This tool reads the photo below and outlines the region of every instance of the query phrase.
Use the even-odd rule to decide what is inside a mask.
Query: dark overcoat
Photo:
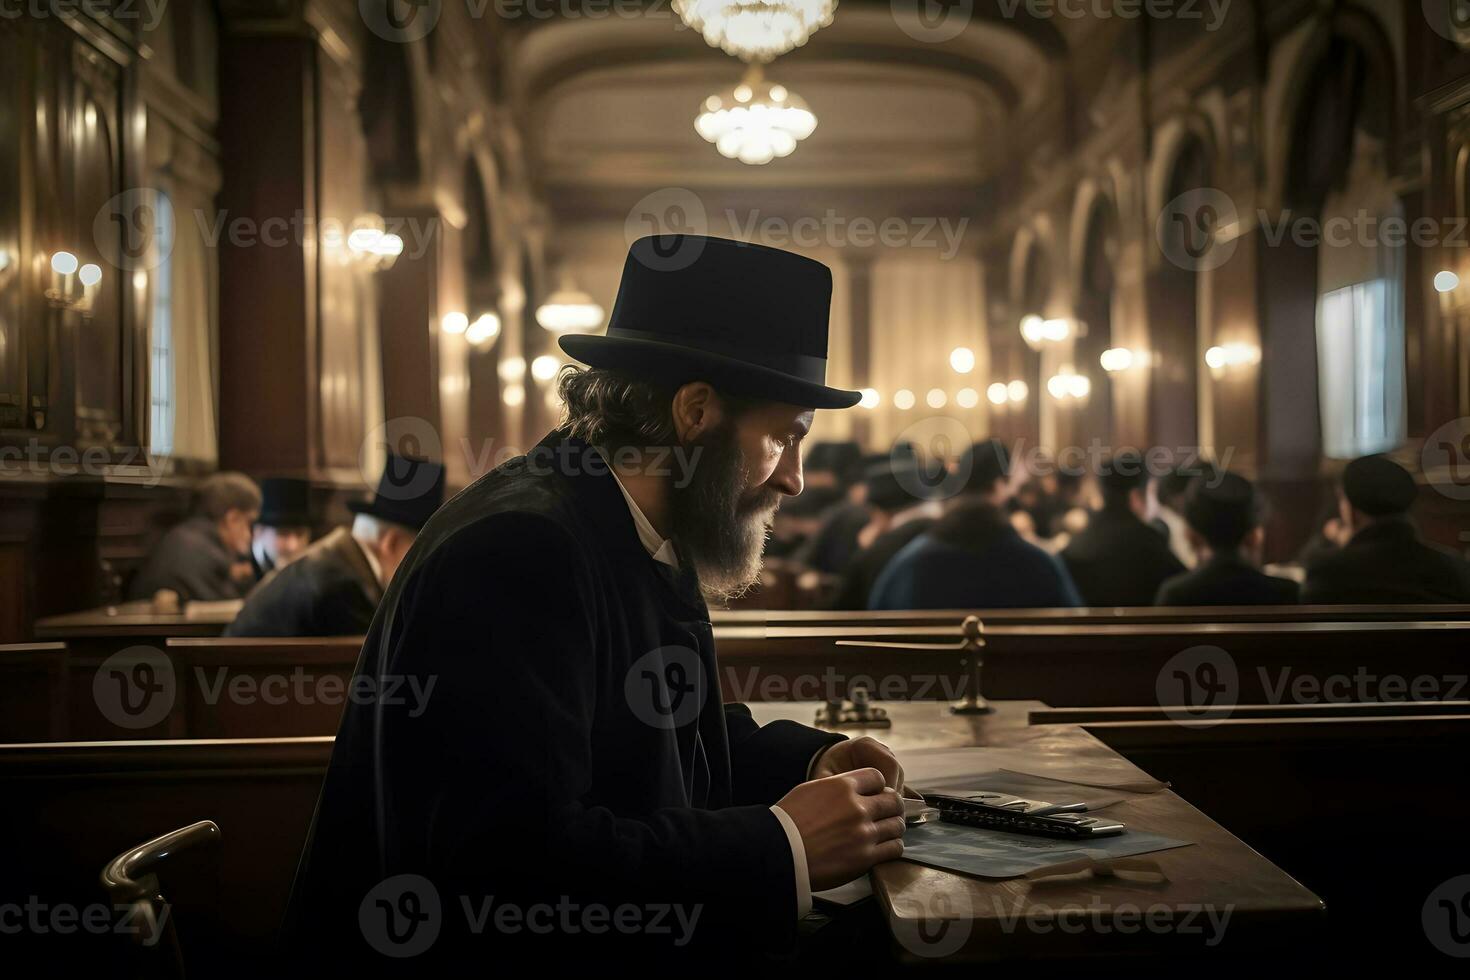
[[[362,636],[368,629],[384,592],[360,545],[345,528],[338,528],[308,547],[297,559],[271,571],[250,593],[236,618],[225,631],[226,636],[255,637],[289,637]]]
[[[238,581],[233,574],[234,563],[238,560],[222,541],[214,523],[206,517],[196,516],[182,521],[164,534],[132,579],[128,592],[132,599],[151,599],[159,590],[171,590],[178,594],[181,602],[230,600],[242,598],[252,583]]]
[[[434,903],[440,928],[431,953],[491,956],[531,945],[544,962],[634,945],[654,957],[669,951],[671,937],[642,930],[605,929],[599,936],[560,928],[538,936],[490,921],[477,933],[471,910],[484,910],[486,897],[521,911],[563,903],[574,909],[673,906],[700,910],[691,948],[718,949],[727,957],[790,944],[795,932],[796,882],[790,845],[770,806],[803,779],[816,752],[841,738],[786,721],[759,727],[741,706],[722,706],[709,615],[686,557],[679,575],[653,560],[640,542],[627,504],[600,456],[584,443],[555,432],[532,450],[487,474],[444,506],[424,528],[378,609],[356,669],[356,687],[377,688],[380,697],[347,705],[293,894],[288,934],[340,963],[344,953],[383,949],[385,929]]]

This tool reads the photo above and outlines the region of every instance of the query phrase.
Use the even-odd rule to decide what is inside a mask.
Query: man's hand
[[[818,779],[866,768],[877,769],[882,775],[886,786],[902,791],[904,787],[903,769],[893,752],[885,745],[870,737],[865,736],[836,743],[823,751],[812,768],[811,778]]]
[[[874,865],[900,857],[903,849],[902,837],[905,827],[902,800],[877,769],[866,768],[801,783],[777,803],[795,824],[803,840],[812,890],[819,891],[847,883],[868,871]]]

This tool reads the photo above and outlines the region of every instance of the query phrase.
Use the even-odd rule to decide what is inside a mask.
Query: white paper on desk
[[[906,781],[915,788],[922,789],[968,782],[975,788],[973,781],[978,774],[1004,771],[1013,776],[1028,777],[1089,788],[1115,791],[1153,793],[1166,787],[1120,756],[1105,756],[1080,762],[1063,754],[1023,748],[966,747],[962,748],[923,749],[904,752],[902,758]],[[1044,792],[1038,798],[1051,799]]]
[[[843,906],[849,906],[869,897],[873,894],[870,877],[866,873],[853,881],[835,888],[813,893],[813,898],[822,900]]]
[[[932,822],[910,828],[905,832],[902,860],[979,877],[999,879],[1021,877],[1030,871],[1084,858],[1101,861],[1187,846],[1192,842],[1176,840],[1146,832],[1131,830],[1121,835],[1081,841],[1030,836],[942,822]]]

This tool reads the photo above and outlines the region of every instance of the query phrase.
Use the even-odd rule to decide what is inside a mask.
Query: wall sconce
[[[353,261],[369,271],[381,271],[391,268],[402,253],[405,244],[400,236],[385,230],[384,219],[378,214],[364,214],[355,219],[347,240],[348,254]]]
[[[1091,389],[1091,382],[1087,377],[1076,373],[1071,365],[1063,367],[1059,373],[1050,378],[1047,384],[1048,391],[1054,399],[1060,402],[1071,401],[1081,402],[1089,397]]]
[[[1153,357],[1150,352],[1143,350],[1135,350],[1128,348],[1112,348],[1103,352],[1100,356],[1100,365],[1107,373],[1114,374],[1124,372],[1136,368],[1150,367],[1153,362]]]
[[[1073,336],[1073,328],[1072,321],[1060,318],[1046,319],[1036,315],[1030,315],[1021,320],[1020,329],[1023,338],[1030,347],[1038,350],[1046,344],[1063,342]]]
[[[537,357],[531,362],[530,373],[536,381],[545,383],[555,378],[562,365],[562,360],[552,355],[542,355]]]
[[[60,250],[50,257],[50,282],[44,293],[51,308],[76,311],[86,318],[91,318],[98,289],[103,276],[100,266],[90,263],[81,266],[75,254]]]
[[[999,407],[1011,404],[1022,404],[1029,398],[1029,387],[1024,381],[1017,379],[1008,383],[1002,382],[993,383],[987,390],[987,398],[994,405]]]
[[[480,348],[489,346],[499,335],[501,331],[501,325],[499,315],[493,312],[486,312],[479,315],[473,322],[469,323],[464,332],[467,340],[473,347]]]
[[[1205,355],[1205,362],[1211,370],[1218,373],[1233,368],[1257,365],[1262,361],[1262,352],[1258,346],[1245,343],[1232,343],[1210,348]]]
[[[560,287],[550,294],[536,312],[536,321],[545,329],[554,333],[593,331],[603,324],[604,311],[590,296],[575,285],[569,274],[563,273]]]
[[[501,381],[509,385],[521,382],[524,378],[528,367],[523,357],[513,356],[502,360],[497,367],[497,374]]]

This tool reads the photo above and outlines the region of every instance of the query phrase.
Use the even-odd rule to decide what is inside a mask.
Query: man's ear
[[[672,404],[672,417],[679,440],[684,443],[691,442],[718,426],[723,416],[718,396],[712,386],[705,382],[691,382],[678,389],[674,396]]]

